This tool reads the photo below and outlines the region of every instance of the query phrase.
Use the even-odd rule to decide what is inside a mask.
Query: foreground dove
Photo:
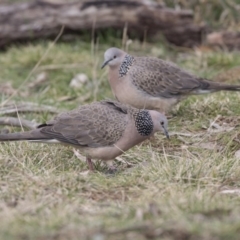
[[[108,65],[109,67],[109,82],[113,93],[118,101],[128,104],[140,109],[147,109],[156,110],[162,112],[167,112],[177,103],[186,97],[193,94],[200,94],[216,92],[221,90],[240,91],[240,85],[228,85],[215,82],[195,76],[183,70],[174,64],[154,57],[138,57],[132,56],[125,52],[117,48],[109,48],[104,55],[104,61],[102,68]]]
[[[168,138],[167,124],[167,120],[165,116],[159,112],[148,110],[140,110],[124,104],[114,101],[106,101],[96,102],[91,104],[81,106],[77,109],[67,112],[61,113],[52,120],[39,126],[34,130],[26,132],[21,132],[6,134],[0,134],[0,141],[19,141],[23,140],[47,143],[61,143],[70,145],[83,151],[86,156],[86,159],[89,169],[93,171],[93,165],[91,159],[111,160],[137,144],[149,138],[157,131],[162,131]]]

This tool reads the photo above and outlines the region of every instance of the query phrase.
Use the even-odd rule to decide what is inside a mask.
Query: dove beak
[[[164,133],[167,139],[170,139],[169,134],[166,128],[164,127],[163,126]]]
[[[108,59],[110,60],[106,60],[101,67],[102,70],[112,59]]]

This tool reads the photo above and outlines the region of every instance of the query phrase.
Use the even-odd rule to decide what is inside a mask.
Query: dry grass
[[[0,223],[0,239],[163,239],[239,239],[240,229],[239,219],[240,213],[239,200],[240,184],[240,159],[234,156],[240,148],[239,105],[240,93],[222,93],[193,97],[184,101],[173,110],[174,116],[168,125],[172,140],[168,141],[160,135],[132,149],[120,157],[123,161],[117,161],[118,171],[115,175],[106,175],[104,166],[97,165],[98,173],[88,174],[86,165],[75,156],[71,148],[52,145],[20,143],[8,143],[0,144]],[[72,109],[78,105],[112,96],[106,79],[106,72],[100,70],[103,53],[109,46],[101,44],[93,50],[89,44],[78,41],[70,44],[59,43],[52,48],[39,67],[20,92],[25,95],[18,95],[13,98],[15,102],[28,101],[55,106],[61,109]],[[141,55],[149,55],[171,60],[200,76],[212,78],[234,68],[240,64],[239,53],[216,52],[196,50],[191,52],[175,52],[160,44],[142,46],[137,42],[133,42],[129,47],[131,53]],[[0,53],[0,83],[10,81],[16,90],[25,79],[49,46],[49,41],[23,47],[11,47],[8,51]],[[87,73],[89,81],[79,90],[69,88],[69,82],[79,72]],[[20,117],[41,122],[52,117],[52,114],[20,114]],[[36,79],[37,74],[45,71],[49,79],[34,88],[26,87]],[[239,82],[238,76],[229,74],[232,82]],[[1,101],[4,102],[9,96],[2,94]],[[231,189],[236,190],[230,194],[222,191]],[[116,40],[116,46],[121,46],[121,41]],[[228,76],[220,81],[229,81]],[[13,131],[21,129],[8,128]]]

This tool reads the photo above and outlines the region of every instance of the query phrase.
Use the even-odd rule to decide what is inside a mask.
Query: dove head
[[[168,129],[168,122],[166,116],[159,112],[151,110],[152,111],[146,110],[142,110],[138,112],[135,119],[135,123],[138,133],[143,136],[149,136],[159,131],[163,132],[167,138],[169,138]]]
[[[120,49],[116,48],[112,47],[114,48],[109,48],[104,54],[104,62],[101,68],[103,68],[107,65],[110,65],[108,66],[112,67],[116,66],[121,65],[122,62],[124,57],[126,54],[125,52]]]
[[[163,132],[168,139],[169,139],[168,128],[168,121],[165,115],[159,112],[152,110],[150,111],[149,111],[152,118],[154,124],[154,128],[153,131],[155,132],[159,131]]]

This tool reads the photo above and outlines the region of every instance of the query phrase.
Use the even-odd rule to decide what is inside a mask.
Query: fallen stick
[[[0,117],[0,125],[4,125],[20,127],[31,129],[35,129],[39,124],[40,123],[36,123],[25,119],[12,117]]]
[[[11,114],[21,112],[46,112],[53,113],[55,114],[59,112],[56,108],[49,106],[41,105],[40,107],[38,104],[25,102],[26,103],[16,104],[12,104],[4,105],[2,108],[0,105],[0,115],[9,114]]]
[[[43,38],[51,38],[56,35],[63,26],[65,27],[65,34],[88,34],[96,39],[99,30],[110,29],[117,31],[125,29],[130,38],[138,38],[145,40],[146,36],[158,40],[162,39],[162,35],[169,42],[179,46],[190,47],[200,44],[202,41],[202,35],[205,30],[205,26],[194,23],[193,11],[189,10],[176,10],[166,7],[154,1],[146,0],[83,0],[79,1],[43,0],[38,0],[29,2],[0,5],[0,48],[10,43]]]

